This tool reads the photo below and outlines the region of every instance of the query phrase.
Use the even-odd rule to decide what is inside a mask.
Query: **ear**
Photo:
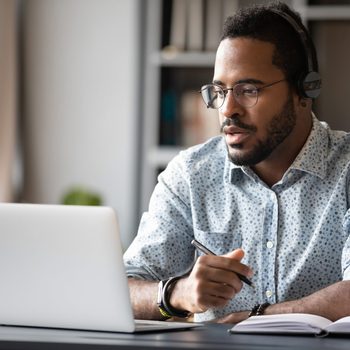
[[[303,109],[304,109],[308,107],[310,107],[311,109],[312,103],[312,99],[303,97],[301,96],[297,96],[297,106]]]
[[[305,99],[301,99],[300,103],[301,107],[305,107],[303,108],[307,107],[307,103]]]

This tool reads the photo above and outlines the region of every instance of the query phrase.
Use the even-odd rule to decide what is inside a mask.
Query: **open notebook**
[[[270,334],[285,334],[289,335],[294,334],[313,334],[317,336],[325,336],[331,334],[335,334],[350,335],[350,316],[344,317],[334,322],[324,317],[317,315],[301,313],[290,313],[288,314],[279,314],[271,315],[253,316],[233,326],[230,332],[233,333],[248,333],[255,334],[253,333]]]
[[[0,204],[0,324],[12,325],[123,332],[166,330],[177,328],[195,327],[197,324],[168,322],[142,321],[145,325],[139,325],[133,318],[128,286],[122,258],[122,252],[116,215],[111,208],[103,207],[20,204]]]

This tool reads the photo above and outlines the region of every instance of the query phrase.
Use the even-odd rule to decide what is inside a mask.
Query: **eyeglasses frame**
[[[256,87],[255,84],[251,83],[239,83],[230,88],[223,88],[223,87],[219,85],[214,83],[203,85],[200,90],[199,93],[201,93],[203,100],[207,107],[208,108],[216,109],[220,109],[223,105],[225,101],[228,91],[230,91],[234,92],[235,88],[239,85],[244,84],[249,84],[255,87],[257,94],[256,102],[253,105],[249,106],[245,106],[240,103],[237,99],[235,94],[233,94],[234,97],[238,104],[239,104],[243,107],[248,108],[254,107],[257,103],[259,98],[259,95],[260,91],[266,88],[274,85],[283,81],[288,81],[286,80],[288,79],[284,78],[277,81],[264,85],[260,87]],[[224,97],[220,106],[216,108],[214,107],[210,107],[205,101],[203,97],[202,93],[205,89],[205,88],[209,86],[213,86],[217,87],[223,91],[224,95]]]

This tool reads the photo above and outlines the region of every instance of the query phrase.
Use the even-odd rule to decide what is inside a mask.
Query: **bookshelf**
[[[197,142],[189,140],[190,136],[199,134],[190,132],[191,128],[186,128],[187,132],[186,141],[183,131],[183,121],[180,116],[186,107],[181,108],[181,96],[186,94],[186,100],[201,102],[203,110],[205,107],[198,92],[200,86],[212,79],[212,69],[215,58],[215,50],[205,51],[201,49],[192,49],[176,50],[170,46],[171,42],[170,26],[173,7],[177,0],[170,1],[166,0],[147,0],[145,8],[145,25],[144,64],[142,132],[141,187],[140,212],[144,211],[147,207],[150,195],[156,182],[157,175],[180,150]],[[217,118],[207,118],[213,125],[219,129]],[[204,114],[213,114],[214,111],[208,111],[204,110]],[[205,4],[202,0],[193,0],[199,4]],[[189,0],[179,0],[185,5]],[[197,126],[192,122],[192,130]],[[196,140],[203,141],[204,136]]]
[[[140,128],[141,136],[140,213],[147,209],[150,196],[156,183],[156,176],[180,150],[186,148],[192,143],[196,143],[200,138],[191,139],[191,133],[198,134],[198,124],[184,120],[184,109],[180,106],[185,97],[190,100],[193,93],[200,98],[199,87],[212,79],[215,54],[223,21],[227,14],[232,13],[239,7],[255,3],[264,3],[264,0],[145,0],[144,5],[144,30],[142,34],[144,41],[143,77],[141,93],[142,115]],[[350,73],[345,73],[336,64],[329,68],[329,61],[335,61],[340,51],[350,62],[350,49],[344,44],[338,42],[344,28],[350,32],[350,0],[290,0],[286,2],[300,13],[304,22],[309,28],[314,38],[319,55],[320,70],[325,84],[330,84],[330,88],[324,88],[319,99],[315,102],[315,110],[319,119],[329,121],[332,127],[350,130],[350,121],[346,121],[340,114],[347,116],[350,112],[350,99],[338,95],[346,92]],[[187,27],[199,21],[203,18],[199,27],[202,32],[202,41],[198,46],[198,33],[192,33],[193,38],[189,40],[191,29]],[[188,14],[191,10],[187,7],[185,12],[181,6],[189,6],[190,2],[203,16]],[[324,34],[341,25],[332,31],[336,37],[324,43]],[[211,119],[210,125],[214,128],[213,133],[219,133],[213,121],[217,117],[206,115],[206,120]],[[337,118],[330,114],[336,102]],[[177,30],[181,38],[174,39],[172,32]],[[213,2],[218,5],[219,12],[213,13]],[[182,18],[174,19],[174,11],[181,13]],[[330,79],[338,69],[337,79]],[[202,113],[209,113],[203,104]],[[325,52],[333,52],[331,59]],[[179,22],[176,29],[173,28],[175,21]],[[209,16],[209,8],[212,12],[213,16]],[[179,46],[179,49],[174,48],[174,43]],[[211,30],[207,28],[210,20]],[[219,23],[220,31],[216,29]]]

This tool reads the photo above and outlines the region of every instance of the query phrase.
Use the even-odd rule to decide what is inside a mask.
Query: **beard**
[[[267,136],[265,140],[258,140],[258,143],[254,146],[252,150],[246,153],[234,152],[229,152],[230,159],[235,165],[242,166],[252,166],[257,164],[266,159],[278,145],[282,143],[287,136],[292,132],[296,123],[296,115],[292,95],[290,94],[280,113],[275,115],[267,126]],[[244,124],[237,118],[227,118],[221,126],[221,131],[225,125],[234,125],[243,129],[252,131],[256,131],[256,127]],[[243,148],[243,144],[239,144],[233,145],[230,147],[238,150]]]

